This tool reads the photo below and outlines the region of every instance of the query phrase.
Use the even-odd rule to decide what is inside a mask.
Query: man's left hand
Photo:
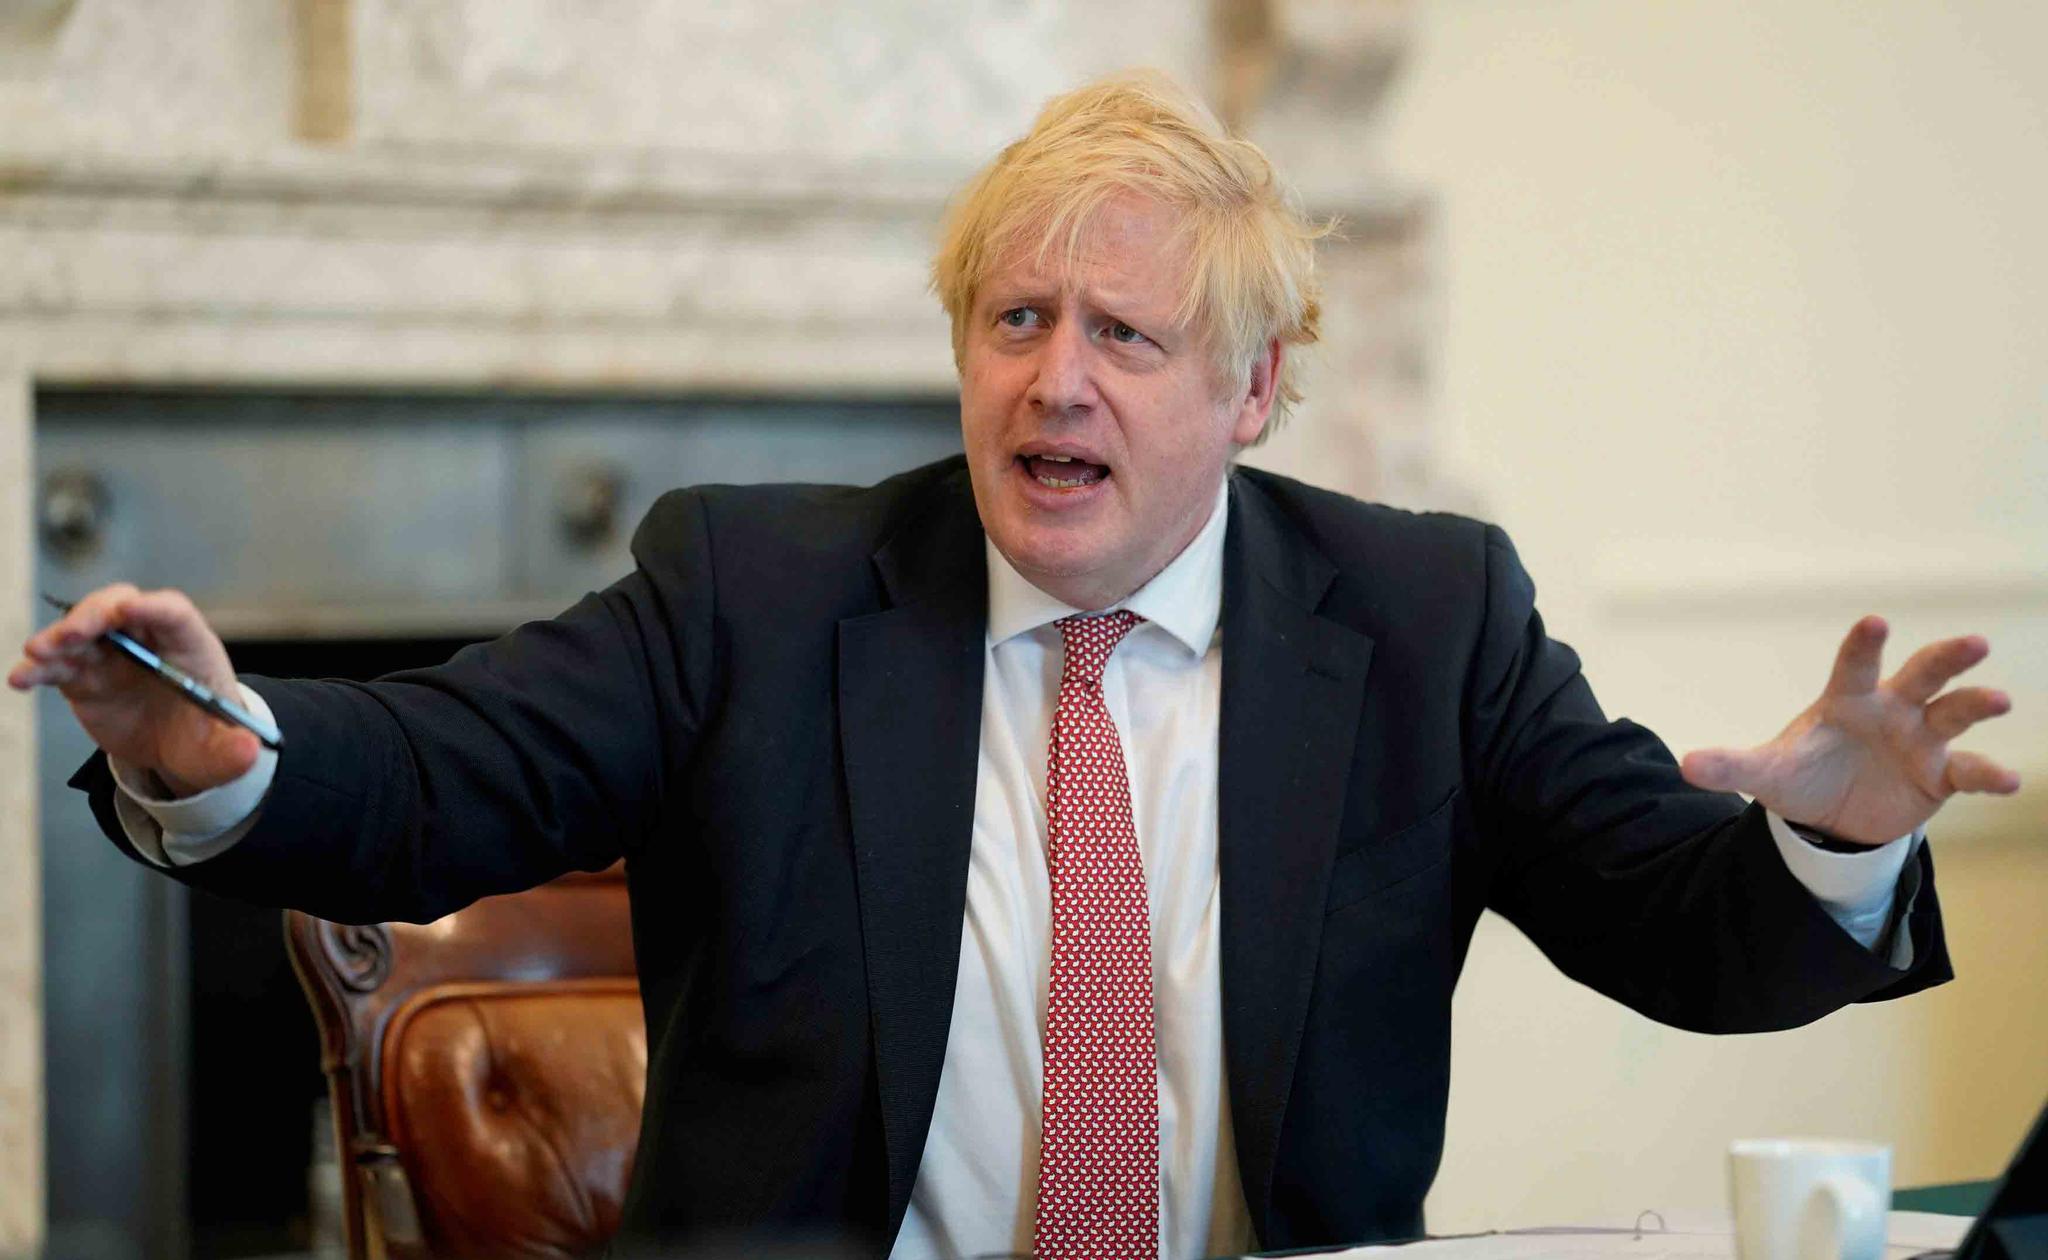
[[[1982,687],[1941,688],[1989,655],[1988,642],[1978,635],[1941,640],[1920,649],[1889,679],[1879,680],[1881,656],[1888,629],[1882,618],[1868,615],[1851,628],[1839,651],[1831,678],[1821,696],[1770,742],[1748,750],[1721,748],[1691,752],[1682,761],[1683,776],[1696,786],[1745,793],[1786,819],[1844,840],[1871,845],[1883,844],[1921,828],[1949,796],[1959,792],[2010,794],[2019,789],[2019,776],[1978,753],[1950,750],[1949,743],[1980,721],[2007,713],[2012,705],[2005,692]]]

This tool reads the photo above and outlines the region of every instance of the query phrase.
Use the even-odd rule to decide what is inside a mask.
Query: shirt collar
[[[1077,610],[1039,589],[1018,573],[990,540],[985,540],[988,577],[988,636],[992,646],[1070,615],[1127,609],[1156,624],[1197,656],[1206,654],[1220,617],[1223,551],[1228,513],[1228,478],[1226,474],[1207,522],[1194,538],[1166,567],[1131,595],[1103,610]]]

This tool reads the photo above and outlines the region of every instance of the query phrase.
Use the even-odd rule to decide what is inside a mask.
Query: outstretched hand
[[[1942,688],[1988,655],[1989,644],[1978,635],[1941,640],[1920,649],[1889,679],[1880,680],[1881,653],[1889,628],[1879,616],[1866,616],[1852,627],[1841,647],[1823,694],[1770,742],[1747,750],[1720,748],[1691,752],[1682,761],[1682,775],[1695,786],[1745,793],[1786,819],[1849,841],[1873,845],[1889,842],[1922,826],[1950,795],[1960,792],[2011,794],[2019,789],[2018,775],[1977,753],[1950,750],[1949,744],[1978,722],[2009,712],[2012,703],[2004,692],[1982,687]]]
[[[112,756],[156,774],[174,794],[183,796],[232,780],[254,764],[261,748],[253,734],[216,719],[98,640],[109,629],[125,630],[219,693],[232,694],[236,676],[220,638],[184,594],[171,590],[143,592],[123,582],[98,589],[80,598],[70,612],[28,638],[6,682],[19,691],[47,685],[60,690],[88,735]]]

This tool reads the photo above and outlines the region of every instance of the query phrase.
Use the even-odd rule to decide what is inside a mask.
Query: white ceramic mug
[[[1730,1182],[1738,1260],[1882,1260],[1890,1201],[1890,1148],[1880,1145],[1843,1141],[1794,1139],[1737,1140],[1730,1148]]]

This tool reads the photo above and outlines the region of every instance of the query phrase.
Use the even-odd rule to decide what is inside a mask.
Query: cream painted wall
[[[1655,1026],[1566,981],[1499,920],[1484,923],[1459,999],[1447,1161],[1430,1205],[1433,1230],[1722,1206],[1724,1143],[1736,1135],[1815,1131],[1891,1141],[1900,1184],[1987,1176],[2002,1164],[2048,1090],[2048,561],[2048,78],[2039,73],[2048,9],[2032,0],[1792,0],[1739,6],[1711,0],[1431,0],[1380,137],[1388,170],[1436,193],[1441,361],[1434,411],[1452,472],[1515,537],[1539,583],[1552,629],[1580,647],[1609,710],[1645,720],[1679,747],[1767,738],[1819,687],[1840,632],[1862,611],[1890,614],[1898,642],[1979,629],[1995,644],[1983,675],[2012,691],[2017,712],[1969,741],[2031,776],[2019,798],[1949,810],[1933,829],[1959,981],[1919,1000],[1851,1010],[1789,1035],[1708,1039]]]

